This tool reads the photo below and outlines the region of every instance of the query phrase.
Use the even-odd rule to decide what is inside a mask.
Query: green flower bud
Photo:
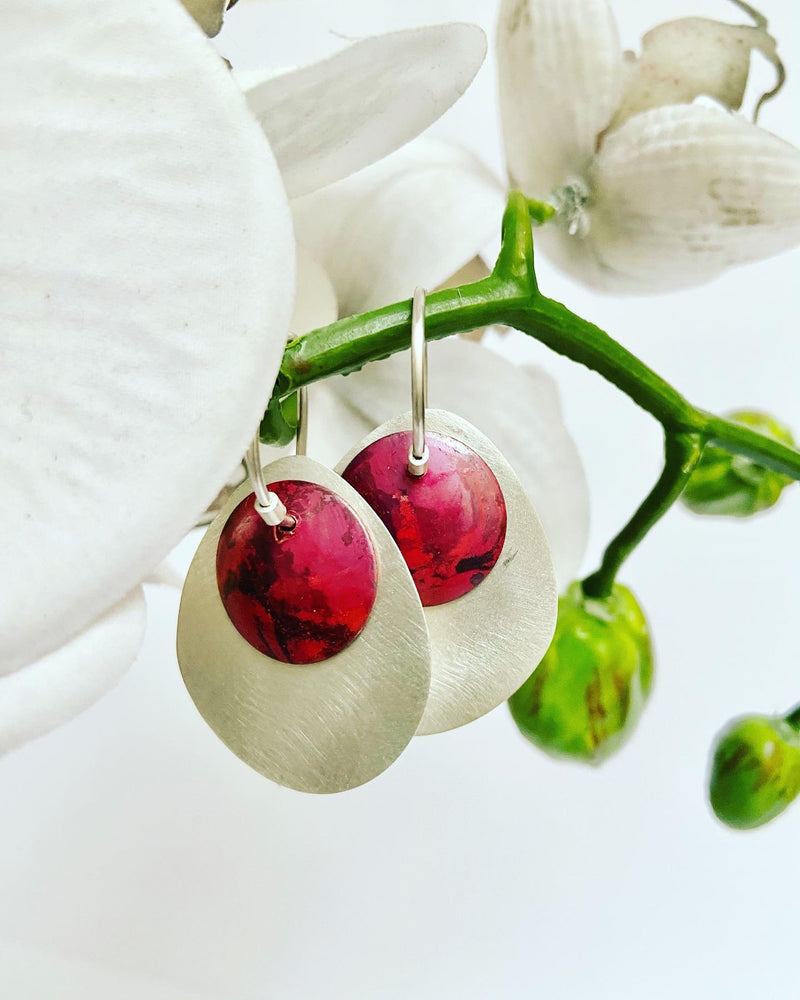
[[[580,583],[573,583],[560,602],[554,639],[543,659],[532,675],[509,700],[512,716],[523,735],[550,754],[597,764],[614,752],[632,732],[651,688],[653,661],[646,620],[632,593],[625,587],[615,584],[611,596],[602,599],[585,597]]]
[[[707,446],[681,497],[687,507],[697,514],[745,517],[773,506],[792,479],[762,466],[743,456],[735,455],[715,446]],[[727,415],[729,419],[789,445],[794,445],[793,437],[788,429],[766,414],[753,411],[737,411]]]
[[[712,807],[718,818],[729,826],[740,829],[754,828],[769,822],[784,810],[800,792],[800,733],[788,720],[780,717],[748,716],[734,720],[719,736],[713,756],[709,784],[709,794]]]
[[[278,401],[271,399],[260,425],[260,439],[263,443],[281,447],[290,443],[294,438],[298,422],[297,394],[295,393],[283,400]]]

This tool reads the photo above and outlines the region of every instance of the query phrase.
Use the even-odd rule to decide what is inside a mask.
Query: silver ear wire
[[[308,427],[308,390],[306,386],[297,390],[297,416],[298,420],[296,434],[296,455],[304,457],[307,453]]]
[[[245,456],[245,465],[255,496],[254,507],[266,524],[275,527],[279,526],[289,529],[294,528],[296,523],[294,517],[288,513],[286,507],[277,495],[267,489],[263,479],[260,458],[260,439],[257,431]],[[297,408],[298,420],[296,432],[296,455],[306,455],[308,430],[308,390],[304,387],[297,391]]]
[[[254,507],[266,524],[273,526],[280,526],[287,517],[287,511],[285,506],[277,495],[268,490],[263,481],[259,451],[260,441],[257,431],[245,456],[245,462],[248,474],[255,496]]]
[[[429,453],[425,439],[425,414],[427,403],[428,376],[427,371],[427,345],[425,333],[425,315],[426,293],[425,288],[417,287],[414,292],[412,307],[411,332],[411,377],[412,399],[412,443],[409,450],[407,466],[410,474],[419,478],[427,472],[429,460]]]

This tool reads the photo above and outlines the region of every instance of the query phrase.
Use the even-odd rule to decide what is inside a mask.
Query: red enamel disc
[[[506,507],[502,491],[491,469],[476,452],[455,438],[429,432],[425,437],[430,456],[428,471],[421,477],[413,477],[406,468],[412,432],[406,431],[388,435],[370,444],[351,461],[342,476],[357,490],[376,512],[395,540],[408,566],[424,606],[440,605],[459,598],[477,586],[493,568],[502,550],[506,532]]]
[[[233,625],[252,646],[278,661],[295,664],[315,663],[334,656],[353,642],[365,625],[375,600],[377,585],[377,563],[372,543],[357,515],[341,497],[321,485],[289,479],[269,485],[297,521],[295,529],[288,533],[267,525],[254,508],[254,496],[250,493],[232,512],[220,536],[216,560],[217,581],[222,602]]]

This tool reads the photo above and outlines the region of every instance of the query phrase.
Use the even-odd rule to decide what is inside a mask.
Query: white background
[[[198,717],[180,681],[172,650],[178,594],[160,589],[149,594],[149,634],[141,658],[117,690],[73,723],[0,761],[0,933],[0,995],[14,999],[215,997],[227,1000],[521,1000],[620,1000],[797,995],[800,805],[759,833],[726,831],[710,814],[704,793],[708,749],[715,731],[734,714],[785,709],[800,699],[798,626],[800,498],[790,489],[774,512],[746,523],[694,519],[675,508],[622,572],[649,615],[657,653],[657,685],[636,734],[620,754],[599,770],[551,761],[519,737],[504,707],[457,733],[417,740],[381,779],[340,797],[314,798],[274,787],[228,753]],[[651,299],[606,299],[580,289],[539,259],[540,288],[609,331],[700,405],[720,411],[745,405],[766,407],[800,431],[800,297],[797,292],[799,251],[689,292]],[[503,352],[542,364],[559,378],[567,420],[584,458],[592,494],[592,532],[586,571],[650,486],[660,467],[660,435],[652,421],[599,379],[519,336],[501,343]],[[308,60],[343,44],[341,37],[426,22],[470,18],[492,29],[494,0],[413,0],[357,3],[274,0],[267,33],[245,1],[230,16],[229,31],[240,13],[244,31],[221,46],[239,67]],[[791,73],[786,93],[763,111],[761,124],[800,145],[800,14],[793,0],[769,0],[771,24]],[[491,61],[467,96],[433,131],[469,145],[495,167],[501,164]],[[740,21],[736,9],[721,1],[615,0],[625,44],[634,48],[643,29],[671,17],[695,12]],[[181,546],[174,562],[185,567],[197,539]]]

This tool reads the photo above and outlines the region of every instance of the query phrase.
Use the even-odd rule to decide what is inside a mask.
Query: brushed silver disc
[[[316,483],[338,494],[359,515],[373,542],[378,565],[378,592],[370,615],[358,639],[335,656],[316,664],[296,665],[276,661],[254,649],[230,622],[219,595],[216,577],[216,554],[219,536],[231,512],[251,489],[244,483],[230,498],[200,543],[185,581],[178,618],[177,651],[182,676],[192,699],[208,724],[236,755],[272,781],[303,791],[321,793],[341,791],[360,785],[381,773],[396,759],[417,731],[428,696],[430,677],[430,650],[424,614],[409,572],[387,530],[364,500],[335,473],[307,457],[291,456],[273,462],[264,469],[265,482],[293,479]]]
[[[497,706],[517,690],[537,666],[552,640],[557,616],[557,585],[550,550],[541,522],[514,471],[498,449],[475,427],[448,411],[430,409],[426,411],[427,430],[457,438],[482,457],[496,477],[506,502],[507,524],[504,546],[495,566],[477,587],[452,602],[424,608],[431,645],[431,678],[429,699],[419,729],[419,735],[441,732],[469,723]],[[411,412],[392,419],[371,432],[340,461],[335,470],[342,473],[358,453],[383,436],[411,429]]]

